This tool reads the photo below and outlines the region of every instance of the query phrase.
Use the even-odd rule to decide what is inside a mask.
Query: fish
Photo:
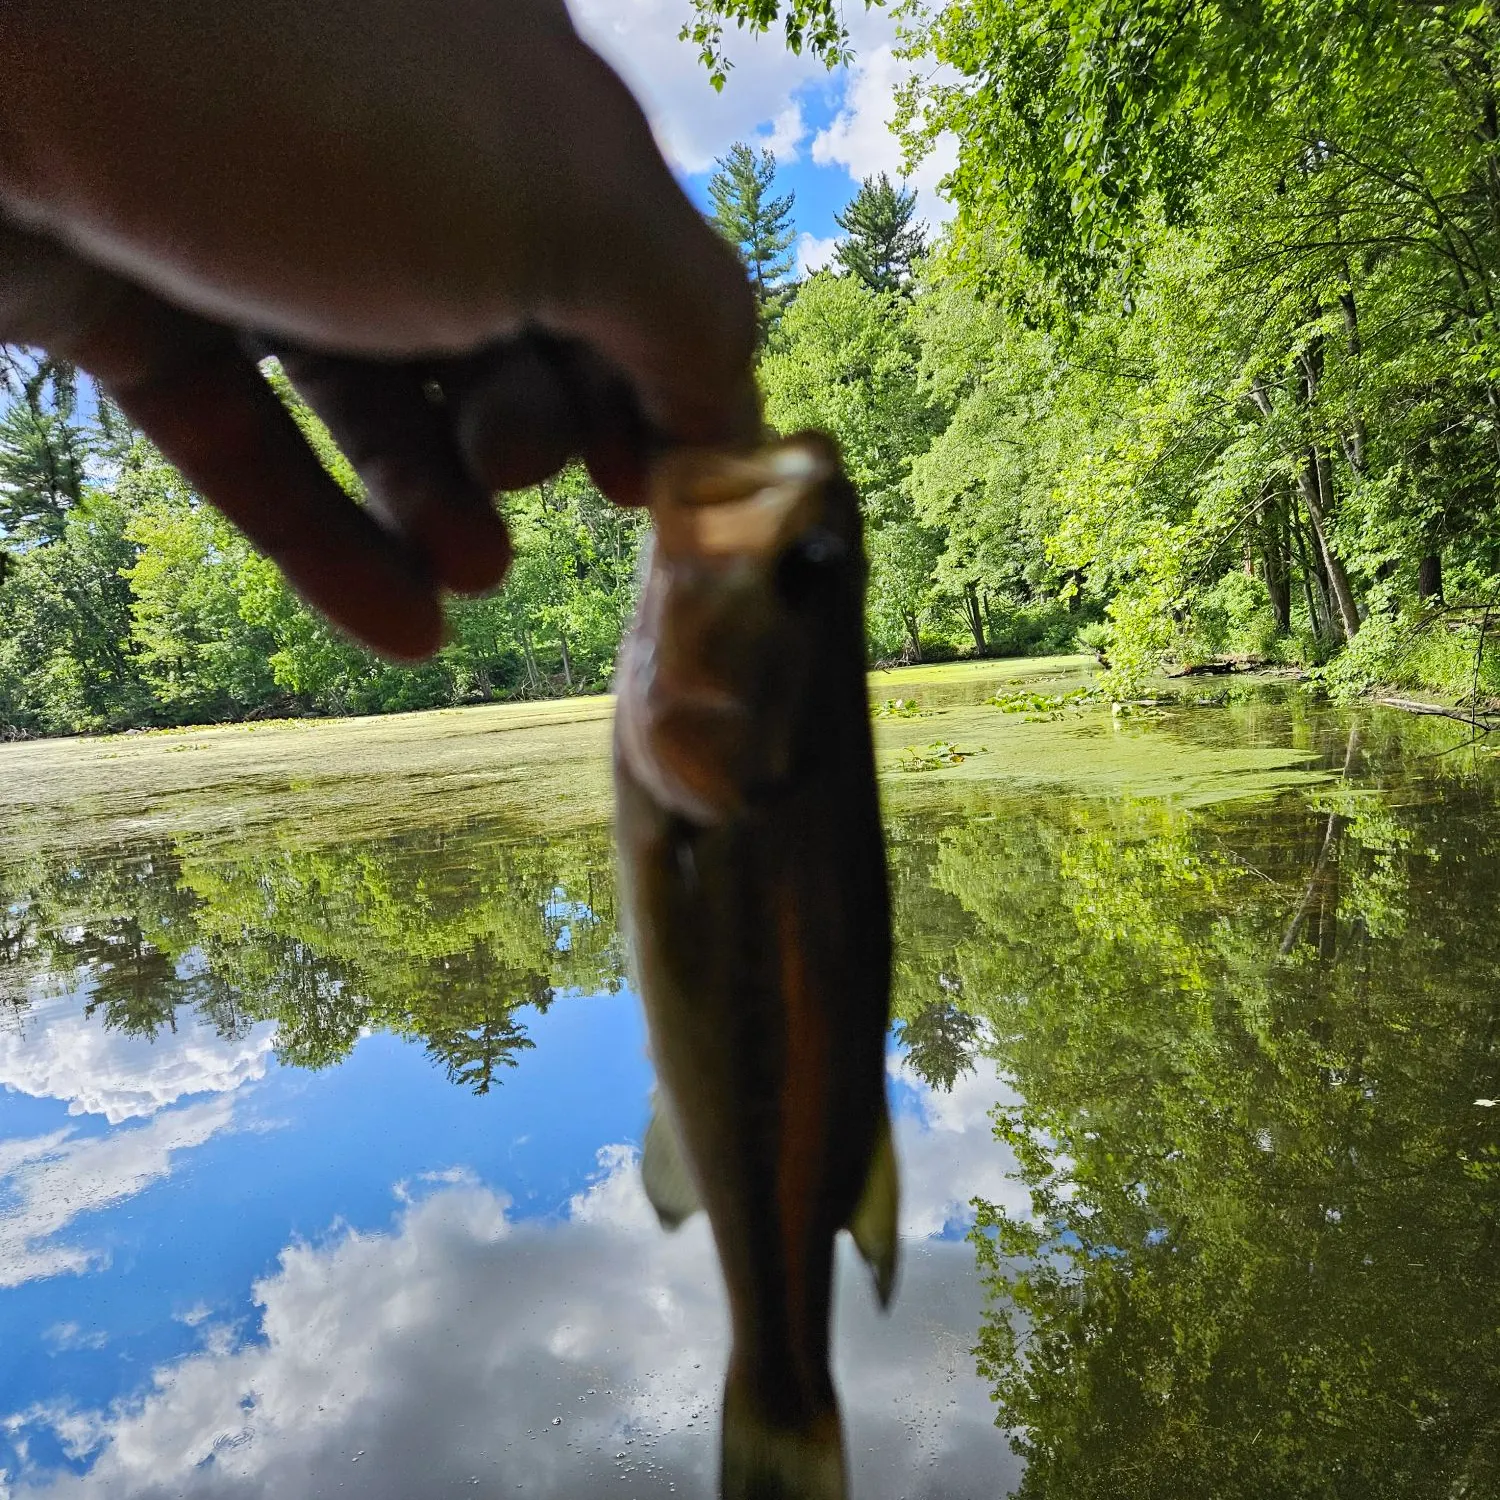
[[[654,534],[636,615],[617,662],[613,757],[622,912],[657,1075],[656,1105],[642,1145],[641,1178],[662,1225],[670,1229],[705,1208],[727,1293],[732,1341],[723,1391],[719,1492],[723,1500],[845,1500],[845,1445],[829,1355],[835,1240],[847,1228],[871,1272],[879,1304],[888,1306],[896,1282],[899,1187],[884,1079],[891,982],[890,906],[865,676],[863,609],[866,569],[859,502],[831,438],[806,432],[746,454],[680,450],[658,461],[649,484]]]

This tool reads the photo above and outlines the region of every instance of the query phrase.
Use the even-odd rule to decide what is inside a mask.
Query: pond
[[[652,1072],[618,930],[603,758],[608,706],[600,703],[15,747],[0,752],[0,1495],[710,1495],[726,1325],[705,1225],[661,1233],[636,1180]],[[835,1350],[856,1497],[1500,1496],[1500,770],[1462,724],[1383,711],[1317,708],[1298,692],[1195,692],[1124,718],[1066,696],[1087,678],[1077,662],[895,674],[873,683],[883,772],[897,931],[896,1013],[887,1065],[904,1181],[902,1282],[888,1318],[842,1255]]]

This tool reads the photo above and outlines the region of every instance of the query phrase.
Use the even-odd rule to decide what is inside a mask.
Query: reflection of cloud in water
[[[919,1114],[898,1114],[895,1124],[902,1178],[902,1232],[916,1237],[940,1234],[946,1226],[973,1223],[970,1200],[977,1196],[1000,1205],[1025,1218],[1029,1213],[1029,1196],[1015,1176],[1015,1162],[1009,1148],[995,1138],[991,1113],[997,1103],[1016,1103],[1019,1097],[1006,1081],[997,1077],[994,1063],[979,1057],[973,1070],[958,1077],[950,1093],[935,1091],[920,1080],[902,1055],[893,1053],[887,1058],[888,1074],[916,1093]]]
[[[657,1230],[639,1187],[633,1152],[615,1147],[600,1155],[605,1172],[560,1225],[515,1224],[502,1198],[475,1184],[447,1185],[404,1207],[390,1234],[347,1232],[322,1245],[295,1244],[283,1252],[278,1271],[256,1285],[264,1340],[227,1350],[210,1336],[208,1350],[159,1369],[145,1399],[97,1413],[32,1410],[10,1420],[24,1429],[47,1425],[75,1458],[95,1457],[88,1473],[46,1476],[49,1495],[299,1497],[331,1493],[342,1484],[376,1500],[450,1491],[581,1497],[711,1492],[716,1460],[718,1390],[725,1352],[721,1299],[706,1225],[699,1218],[673,1237]],[[1003,1493],[1014,1467],[968,1353],[979,1324],[980,1296],[967,1246],[913,1246],[893,1316],[879,1317],[865,1277],[847,1254],[841,1268],[837,1347],[856,1492],[864,1500]]]
[[[78,1245],[58,1243],[57,1236],[80,1217],[132,1197],[171,1172],[173,1153],[201,1145],[232,1122],[232,1100],[222,1097],[160,1114],[147,1125],[115,1131],[103,1137],[78,1137],[68,1128],[40,1137],[0,1141],[0,1287],[13,1287],[28,1281],[69,1272],[81,1272],[99,1263],[100,1253]]]
[[[235,1040],[218,1036],[212,1027],[189,1020],[150,1039],[111,1030],[83,1014],[81,998],[71,997],[64,1004],[39,1007],[26,1016],[24,1028],[0,1030],[0,1083],[28,1096],[67,1100],[71,1114],[100,1114],[111,1124],[151,1115],[190,1095],[228,1092],[265,1075],[274,1046],[274,1023],[263,1023]]]

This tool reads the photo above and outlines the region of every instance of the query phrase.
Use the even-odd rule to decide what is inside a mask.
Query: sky
[[[313,1074],[277,1064],[269,1025],[227,1038],[190,1019],[153,1040],[108,1031],[86,1013],[89,983],[71,993],[46,995],[0,1033],[0,1500],[43,1495],[262,1495],[288,1500],[333,1493],[347,1475],[375,1497],[438,1493],[705,1496],[711,1487],[726,1330],[711,1243],[700,1217],[674,1236],[660,1232],[639,1183],[638,1154],[652,1083],[639,1001],[632,993],[566,994],[526,1023],[537,1047],[484,1099],[448,1082],[418,1045],[381,1033],[365,1036],[342,1065]],[[987,1062],[944,1095],[921,1083],[892,1042],[887,1064],[903,1180],[903,1271],[893,1315],[880,1316],[864,1268],[843,1255],[835,1342],[859,1493],[870,1500],[949,1494],[958,1479],[1009,1472],[1010,1458],[969,1354],[983,1306],[971,1249],[962,1239],[974,1193],[1026,1211],[1008,1151],[993,1139],[989,1110],[1012,1095]]]
[[[833,217],[852,197],[862,179],[885,171],[895,181],[903,180],[901,146],[889,129],[897,88],[911,69],[894,55],[895,26],[882,10],[867,14],[851,3],[848,13],[855,55],[852,66],[830,73],[816,60],[791,56],[775,31],[759,39],[731,31],[728,52],[734,67],[721,94],[714,91],[692,45],[676,40],[688,8],[684,0],[569,0],[580,32],[618,71],[640,99],[667,158],[698,202],[706,202],[706,184],[714,163],[737,139],[773,150],[779,166],[777,190],[794,192],[800,268],[805,273],[827,262],[839,231]],[[943,144],[908,179],[918,193],[918,217],[934,229],[947,215],[936,186],[953,161],[952,144]]]

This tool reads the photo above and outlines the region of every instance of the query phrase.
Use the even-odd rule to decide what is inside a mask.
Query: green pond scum
[[[994,1076],[994,1153],[1010,1165],[1011,1196],[977,1190],[969,1233],[986,1300],[970,1361],[994,1394],[997,1449],[1025,1462],[1013,1493],[1034,1500],[1488,1497],[1500,1495],[1500,865],[1500,767],[1463,724],[1382,709],[1331,709],[1288,687],[1169,697],[1151,719],[1112,716],[1107,703],[1042,720],[989,703],[998,693],[1064,697],[1089,684],[1089,663],[1073,658],[875,673],[870,697],[921,703],[921,741],[986,749],[918,776],[898,771],[913,725],[875,719],[893,893],[895,1046],[936,1095]],[[538,1016],[581,995],[628,986],[608,825],[606,699],[555,705],[13,746],[0,754],[0,1025],[23,1025],[40,998],[83,984],[97,1026],[146,1037],[199,1021],[227,1035],[269,1020],[284,1063],[327,1069],[371,1032],[408,1037],[455,1086],[475,1095],[500,1090],[529,1067]]]

